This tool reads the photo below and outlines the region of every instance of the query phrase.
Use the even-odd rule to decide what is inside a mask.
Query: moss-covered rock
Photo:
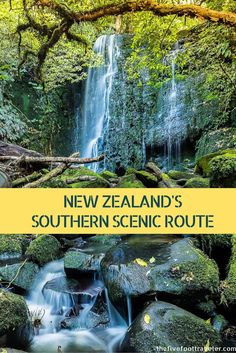
[[[21,257],[23,252],[21,242],[18,236],[13,235],[9,235],[1,234],[0,237],[0,260],[11,259],[15,258],[19,258]]]
[[[232,247],[231,252],[232,250],[232,254],[229,265],[229,269],[228,274],[226,280],[222,282],[221,287],[221,301],[227,311],[232,319],[235,319],[236,311],[236,235],[233,235],[231,239]]]
[[[230,150],[228,150],[220,151],[206,155],[202,157],[196,161],[195,172],[195,173],[200,174],[206,177],[209,177],[211,172],[211,168],[210,163],[213,158],[220,156],[225,156],[235,158],[236,154],[236,150],[234,149]]]
[[[108,180],[109,181],[111,179],[116,179],[118,178],[117,174],[114,173],[107,170],[102,171],[99,175],[100,176],[104,179]]]
[[[185,179],[190,179],[194,177],[194,174],[192,173],[187,172],[183,171],[174,170],[170,170],[168,173],[168,176],[172,179],[176,180]]]
[[[129,174],[122,177],[119,182],[117,186],[119,188],[143,188],[145,187],[143,183],[139,180],[137,178],[135,174],[133,173],[131,174]]]
[[[26,252],[26,255],[33,261],[39,264],[39,265],[43,265],[60,257],[60,250],[61,246],[59,242],[54,236],[48,235],[41,235],[36,238],[36,239],[32,241],[29,247]]]
[[[29,343],[32,335],[32,327],[31,323],[29,319],[29,314],[27,306],[24,298],[20,296],[6,291],[0,290],[0,338],[5,335],[7,339],[7,343],[11,344],[11,347],[21,348]]]
[[[163,350],[173,349],[179,352],[190,351],[192,347],[201,347],[202,351],[206,351],[206,346],[219,347],[221,344],[221,338],[218,332],[209,324],[208,324],[203,320],[189,312],[169,303],[159,301],[151,304],[137,317],[128,330],[123,341],[121,349],[122,352],[153,353],[157,352],[157,347],[163,347]]]
[[[196,157],[197,160],[206,155],[212,153],[222,150],[224,150],[236,148],[236,128],[221,128],[223,129],[215,130],[208,132],[201,137],[198,143]]]
[[[11,283],[15,286],[22,289],[27,291],[31,290],[33,282],[35,278],[39,271],[39,269],[37,265],[31,262],[28,262],[23,265],[19,263],[20,264],[7,265],[3,267],[0,267],[0,278],[2,281]]]
[[[212,159],[209,164],[210,170],[210,183],[211,187],[219,188],[220,187],[225,188],[236,187],[236,150],[235,153],[227,153],[223,155],[218,156]]]
[[[209,188],[210,186],[210,182],[208,178],[196,177],[188,180],[187,181],[184,186],[186,188]]]
[[[64,261],[64,266],[66,273],[71,274],[72,274],[76,272],[80,273],[83,272],[88,273],[92,273],[97,272],[100,268],[100,263],[105,254],[101,253],[96,254],[92,253],[87,253],[83,251],[75,250],[70,250],[65,254]]]
[[[154,188],[158,186],[158,181],[159,181],[157,177],[153,174],[150,173],[146,171],[141,170],[143,171],[136,171],[135,174],[138,179],[143,183],[143,185],[149,188]]]

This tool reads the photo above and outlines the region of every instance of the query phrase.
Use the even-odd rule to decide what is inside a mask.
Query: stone
[[[193,314],[174,305],[161,301],[151,303],[139,316],[138,316],[129,328],[122,343],[121,348],[121,352],[154,353],[157,351],[157,347],[164,347],[161,351],[167,349],[177,349],[179,352],[183,352],[187,349],[191,350],[194,346],[202,348],[202,351],[206,351],[206,346],[219,347],[221,344],[221,338],[219,334],[212,326]]]
[[[42,266],[43,265],[51,261],[55,260],[59,258],[61,254],[61,246],[59,242],[54,236],[50,235],[41,235],[31,242],[26,252],[26,255],[33,261],[37,263]]]
[[[168,172],[168,176],[173,179],[176,180],[185,179],[189,180],[187,179],[191,179],[195,176],[193,175],[195,174],[187,172],[183,171],[171,170]]]
[[[158,186],[158,182],[159,180],[157,176],[150,173],[146,171],[136,171],[135,174],[138,179],[143,183],[143,185],[149,188],[154,188]]]
[[[29,343],[32,338],[33,330],[29,315],[28,309],[24,298],[20,296],[6,291],[0,290],[0,339],[5,336],[5,345],[9,344],[13,348],[24,349]]]
[[[100,253],[96,254],[83,252],[78,250],[70,250],[66,252],[64,259],[64,266],[66,273],[70,274],[70,273],[74,272],[81,273],[81,272],[86,273],[93,273],[99,271],[100,267],[100,263],[103,257],[104,257],[104,253]]]
[[[211,168],[210,164],[211,160],[215,158],[216,157],[223,156],[235,158],[236,152],[235,148],[231,150],[227,150],[215,152],[204,156],[196,160],[195,170],[194,170],[196,174],[199,174],[204,176],[205,177],[209,177],[211,172]]]
[[[6,282],[12,282],[12,285],[27,291],[30,291],[35,278],[39,271],[39,267],[35,264],[31,262],[26,262],[21,268],[22,264],[20,263],[9,265],[3,266],[5,267],[0,267],[0,277],[2,281]]]
[[[13,235],[9,235],[1,234],[0,237],[0,260],[6,260],[17,259],[21,257],[22,255],[22,248],[20,240],[15,236]]]
[[[119,182],[117,186],[119,188],[143,188],[145,187],[143,183],[139,180],[137,178],[135,174],[133,173],[134,174],[129,174],[122,177]]]
[[[209,188],[210,186],[210,180],[207,178],[198,177],[194,177],[194,178],[187,180],[187,181],[184,186],[184,188]]]
[[[236,186],[236,151],[235,149],[235,153],[226,153],[223,155],[218,156],[212,159],[209,164],[210,170],[210,183],[211,187],[216,188],[235,188]]]

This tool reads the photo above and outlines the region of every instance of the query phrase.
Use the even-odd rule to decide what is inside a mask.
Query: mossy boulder
[[[103,171],[98,175],[104,179],[108,180],[108,181],[112,179],[116,179],[118,178],[117,174],[114,173],[107,170],[105,170]]]
[[[22,255],[23,254],[21,241],[19,237],[15,235],[0,234],[0,260],[5,260],[17,258],[20,258]]]
[[[148,276],[152,289],[161,294],[165,294],[180,297],[185,301],[198,301],[200,296],[202,299],[204,295],[213,296],[218,292],[219,282],[219,270],[215,262],[194,246],[192,241],[189,237],[188,239],[179,240],[179,241],[171,245],[169,258],[165,263],[161,264],[156,263],[156,265],[149,271]]]
[[[208,132],[201,137],[198,143],[196,157],[197,160],[206,155],[212,153],[222,150],[232,149],[236,148],[236,128],[223,128],[221,129],[220,129]]]
[[[26,252],[26,255],[33,261],[39,264],[39,265],[43,265],[51,261],[58,259],[60,257],[61,251],[60,253],[61,246],[59,242],[54,236],[48,235],[41,235],[31,242],[29,247]]]
[[[196,173],[202,175],[206,177],[209,177],[211,172],[211,167],[210,163],[215,157],[224,156],[229,157],[234,159],[236,156],[236,150],[234,149],[230,150],[228,150],[220,151],[209,154],[202,157],[196,161],[195,172]]]
[[[227,153],[223,155],[218,156],[212,159],[209,164],[210,170],[210,183],[211,187],[218,188],[235,188],[236,186],[236,150],[235,153]]]
[[[65,254],[64,261],[64,266],[65,270],[68,275],[72,275],[76,273],[85,273],[90,274],[96,272],[100,269],[100,263],[103,257],[104,257],[104,253],[87,253],[83,251],[75,250],[70,250]]]
[[[157,176],[146,171],[142,171],[144,170],[140,171],[136,171],[135,174],[138,179],[143,183],[143,185],[149,188],[154,188],[158,186],[158,180]]]
[[[118,188],[143,188],[145,187],[143,183],[138,179],[134,173],[130,174],[129,174],[122,177],[117,185]]]
[[[228,273],[226,280],[222,282],[221,287],[222,290],[221,295],[221,301],[229,315],[233,319],[235,319],[236,313],[236,235],[233,235],[231,239],[232,248],[231,249],[232,254],[230,260],[228,267],[229,268]]]
[[[193,175],[195,174],[183,171],[174,170],[170,170],[168,173],[168,175],[170,178],[175,180],[186,179],[186,180],[191,179],[195,176]]]
[[[28,344],[32,337],[32,327],[27,306],[25,301],[23,297],[6,291],[0,290],[0,338],[6,336],[6,345],[7,343],[13,347],[22,348]]]
[[[27,291],[31,290],[34,280],[39,271],[39,269],[37,265],[31,262],[30,262],[23,264],[23,268],[21,263],[11,265],[7,265],[3,267],[0,267],[0,277],[1,281],[12,283],[12,285],[17,286],[17,287]]]
[[[208,324],[203,320],[189,312],[172,304],[160,301],[151,304],[138,316],[129,328],[122,343],[121,350],[122,352],[153,353],[157,353],[157,347],[163,347],[163,349],[171,349],[179,352],[183,352],[187,349],[190,351],[192,347],[201,347],[202,351],[206,351],[206,346],[219,347],[221,344],[221,338],[218,332],[209,324]]]
[[[184,188],[209,188],[210,186],[210,180],[208,178],[196,177],[191,179],[190,179],[185,183]]]

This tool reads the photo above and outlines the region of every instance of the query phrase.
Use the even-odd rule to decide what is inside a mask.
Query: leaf
[[[151,319],[149,314],[145,314],[144,319],[144,320],[146,324],[150,324]]]
[[[204,352],[208,352],[210,349],[210,341],[208,338],[206,345],[204,347]]]
[[[156,262],[156,260],[153,256],[152,258],[150,258],[149,262],[152,264]]]
[[[211,318],[207,319],[209,320],[205,320],[206,325],[207,324],[211,324]]]
[[[134,264],[135,263],[141,266],[146,267],[148,266],[147,262],[146,262],[143,260],[139,258],[137,258],[134,260]]]

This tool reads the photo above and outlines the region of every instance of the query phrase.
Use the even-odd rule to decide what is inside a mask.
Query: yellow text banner
[[[235,209],[236,189],[0,189],[0,233],[11,234],[131,234],[218,234],[236,233],[236,213]]]

